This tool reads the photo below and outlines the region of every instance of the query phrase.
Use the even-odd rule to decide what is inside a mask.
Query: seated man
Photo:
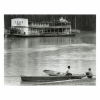
[[[72,73],[70,73],[70,66],[68,66],[68,68],[66,72],[66,75],[72,75]]]
[[[92,78],[93,76],[92,72],[91,71],[91,67],[90,69],[89,67],[88,72],[86,72],[86,74],[88,78]]]

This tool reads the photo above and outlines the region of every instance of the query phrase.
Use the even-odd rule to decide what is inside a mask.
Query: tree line
[[[96,15],[58,15],[60,14],[56,15],[50,15],[52,14],[48,15],[45,14],[41,15],[23,15],[15,14],[17,15],[13,14],[15,15],[9,14],[10,15],[5,14],[4,17],[4,27],[5,29],[9,29],[11,26],[11,19],[16,18],[26,18],[30,21],[36,22],[40,22],[45,21],[45,22],[50,21],[59,20],[59,18],[63,17],[64,18],[68,21],[71,22],[72,29],[75,29],[75,16],[76,18],[76,29],[78,29],[82,31],[96,31]]]

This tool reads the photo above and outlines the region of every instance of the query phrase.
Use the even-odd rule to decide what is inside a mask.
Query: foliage
[[[69,21],[69,23],[70,21],[73,29],[75,28],[75,15],[58,15],[60,14],[56,15],[45,15],[47,14],[39,15],[20,15],[16,14],[18,15],[4,15],[4,25],[6,26],[4,26],[7,30],[10,26],[11,28],[11,19],[14,18],[26,18],[30,21],[37,22],[48,21],[52,21],[57,20],[61,17],[62,17]],[[89,31],[96,31],[96,15],[76,15],[76,28],[80,30]]]

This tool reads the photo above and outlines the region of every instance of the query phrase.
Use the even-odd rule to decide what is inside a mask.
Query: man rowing
[[[86,72],[86,74],[88,78],[92,78],[93,77],[93,73],[91,71],[91,67],[90,69],[89,67],[88,72]]]
[[[65,74],[68,75],[72,75],[72,73],[70,73],[70,67],[69,65]]]

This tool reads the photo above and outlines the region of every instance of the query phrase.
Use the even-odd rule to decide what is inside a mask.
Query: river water
[[[21,79],[20,80],[20,75],[37,76],[47,76],[47,74],[42,71],[46,69],[63,72],[65,72],[67,68],[67,66],[71,66],[71,72],[74,74],[85,74],[89,67],[92,68],[92,71],[95,76],[96,74],[96,34],[92,32],[84,32],[80,34],[78,34],[74,37],[44,37],[26,38],[13,38],[15,37],[9,38],[4,38],[4,84],[9,85],[20,85]]]

